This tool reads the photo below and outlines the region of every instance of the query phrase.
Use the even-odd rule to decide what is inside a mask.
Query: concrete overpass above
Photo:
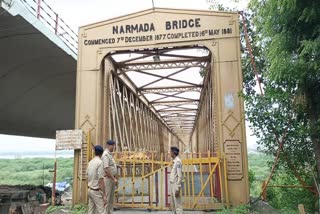
[[[43,1],[40,6],[35,0],[0,0],[0,134],[4,134],[50,138],[55,138],[55,131],[58,129],[74,129],[76,82],[76,74],[77,36],[49,6]]]

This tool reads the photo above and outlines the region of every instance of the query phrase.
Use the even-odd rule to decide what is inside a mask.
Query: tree
[[[260,139],[259,144],[263,145],[263,150],[274,155],[280,146],[283,146],[278,167],[276,182],[282,172],[297,177],[301,185],[317,185],[312,175],[317,174],[319,184],[320,172],[320,77],[320,1],[316,0],[303,1],[299,0],[251,0],[250,5],[252,11],[254,27],[257,41],[253,41],[261,51],[256,51],[257,59],[265,58],[264,63],[256,62],[260,67],[265,91],[263,96],[248,91],[251,85],[245,83],[246,93],[245,97],[247,108],[247,117],[253,126],[254,132]],[[283,190],[281,195],[273,199],[284,202],[288,197],[287,190]],[[290,203],[294,203],[295,195],[290,193]],[[244,74],[251,72],[244,68]],[[310,203],[316,198],[309,198]],[[313,210],[311,205],[308,210]]]
[[[252,84],[247,84],[252,80],[244,78],[245,82],[245,97],[247,109],[247,118],[251,123],[255,133],[260,139],[258,143],[262,145],[265,152],[274,155],[280,146],[282,151],[278,167],[290,174],[296,176],[302,185],[316,185],[312,177],[313,173],[317,172],[319,184],[320,172],[320,74],[320,23],[320,1],[312,0],[307,1],[297,0],[267,0],[263,1],[253,0],[249,3],[252,11],[255,32],[257,36],[258,51],[256,53],[258,59],[265,58],[264,62],[258,60],[258,65],[262,65],[260,71],[263,78],[264,90],[264,96],[252,93]],[[244,67],[244,77],[251,71]]]
[[[258,143],[262,145],[261,150],[268,154],[276,155],[277,151],[281,151],[276,172],[277,177],[283,173],[289,178],[299,178],[294,180],[289,179],[285,181],[294,181],[304,185],[315,185],[313,173],[318,173],[318,183],[320,176],[320,146],[319,142],[320,120],[320,68],[320,21],[320,0],[251,0],[249,12],[245,13],[247,29],[257,69],[259,73],[258,77],[264,87],[264,94],[257,93],[252,67],[250,63],[250,56],[245,44],[243,32],[243,24],[240,23],[241,32],[242,58],[244,86],[244,95],[246,106],[246,117],[252,125],[253,132],[259,139]],[[219,5],[214,9],[220,9]],[[276,178],[274,182],[280,179]]]
[[[274,153],[275,144],[274,135],[279,137],[286,132],[284,150],[290,160],[292,160],[292,164],[303,171],[308,162],[307,157],[311,159],[315,157],[318,175],[320,178],[320,59],[320,1],[316,0],[302,1],[304,0],[267,0],[263,1],[257,0],[251,0],[251,11],[255,11],[254,20],[262,54],[266,60],[266,68],[263,74],[265,87],[265,96],[246,97],[250,105],[248,113],[249,119],[253,124],[255,131],[259,136],[267,151]]]

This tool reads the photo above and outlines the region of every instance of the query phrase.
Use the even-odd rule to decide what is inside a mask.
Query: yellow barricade
[[[156,152],[120,152],[115,154],[115,158],[120,166],[118,170],[118,186],[116,190],[115,207],[122,208],[143,208],[153,210],[166,210],[170,209],[170,194],[169,175],[172,162],[168,154],[160,154]],[[219,156],[214,157],[209,154],[185,154],[181,156],[183,164],[183,173],[182,194],[183,208],[186,210],[214,210],[224,208],[228,204],[227,186],[222,184],[227,184],[223,179],[226,165],[224,163],[225,161]]]

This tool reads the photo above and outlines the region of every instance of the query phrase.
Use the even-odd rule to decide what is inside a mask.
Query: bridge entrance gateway
[[[77,73],[76,116],[75,127],[83,130],[87,138],[81,150],[75,150],[73,203],[87,203],[86,165],[92,156],[92,145],[104,145],[107,139],[114,139],[117,143],[116,157],[122,168],[119,172],[120,178],[115,200],[118,207],[141,207],[153,209],[167,209],[170,204],[167,177],[171,162],[168,151],[171,145],[180,147],[183,164],[184,181],[182,194],[184,207],[188,209],[214,209],[226,206],[247,203],[249,199],[247,152],[245,133],[243,101],[238,95],[242,88],[242,77],[241,70],[238,13],[166,9],[156,8],[81,27],[79,33],[79,46]]]

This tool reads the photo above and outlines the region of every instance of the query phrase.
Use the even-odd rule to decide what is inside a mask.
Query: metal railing
[[[115,159],[120,168],[118,168],[118,182],[115,195],[115,205],[119,208],[142,208],[152,210],[166,210],[170,209],[171,203],[170,201],[171,197],[169,189],[169,179],[170,169],[172,165],[172,161],[169,153],[159,155],[158,151],[143,151],[139,152],[119,151],[113,153]],[[207,152],[206,153],[194,153],[182,154],[181,157],[183,164],[183,172],[182,197],[183,208],[187,210],[201,210],[222,209],[230,206],[228,190],[226,160],[225,155],[220,156],[219,154]],[[86,148],[82,153],[86,153],[84,161],[89,161],[94,157],[93,150],[93,145],[90,139],[90,130],[87,135]],[[87,192],[85,192],[85,196],[87,202]],[[84,175],[84,182],[86,178]]]
[[[114,157],[121,168],[118,169],[119,181],[115,197],[115,205],[119,208],[144,208],[152,210],[166,210],[170,209],[170,204],[169,177],[172,161],[168,161],[169,154],[165,154],[161,153],[159,158],[155,158],[158,152],[115,152]],[[229,200],[226,176],[222,176],[222,172],[226,172],[225,158],[215,157],[208,152],[207,154],[194,154],[182,155],[183,168],[182,201],[184,210],[201,210],[222,209],[229,206]]]
[[[77,55],[78,47],[78,36],[64,20],[60,18],[58,14],[43,0],[20,0],[33,15],[39,20],[43,23],[59,37],[68,47],[71,51]]]

